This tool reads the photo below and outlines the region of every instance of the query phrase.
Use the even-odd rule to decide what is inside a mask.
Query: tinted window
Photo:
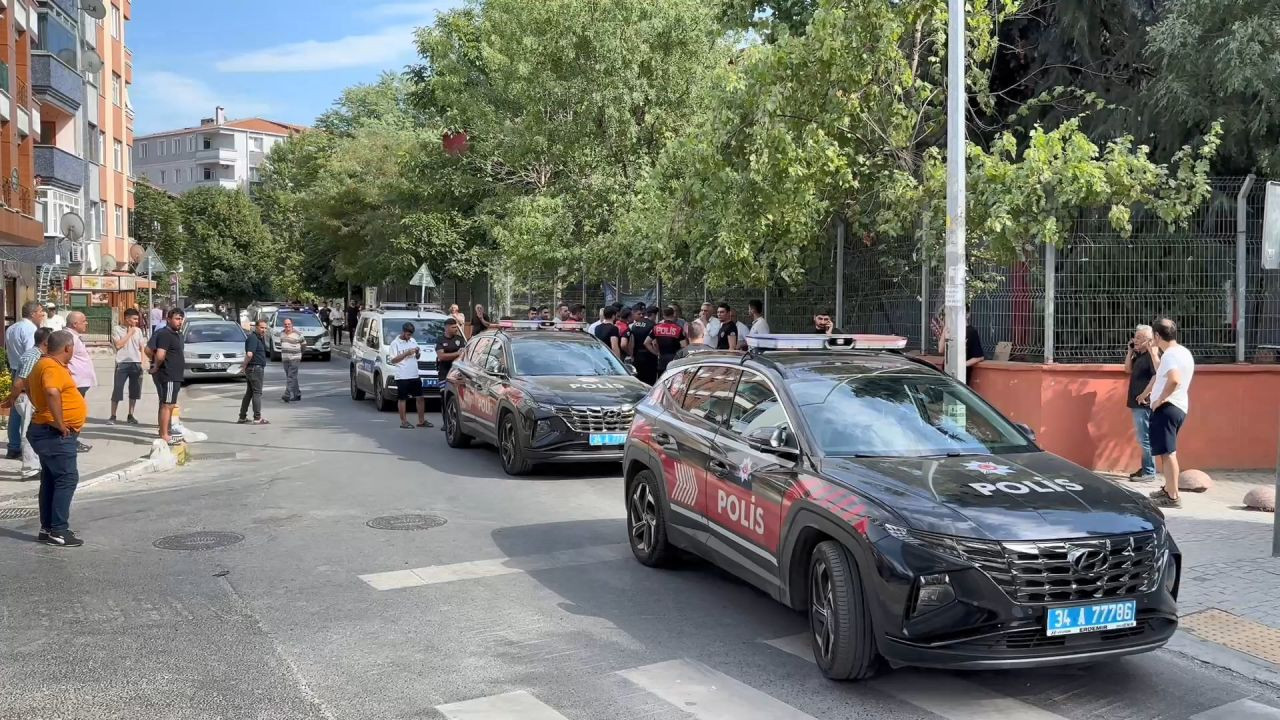
[[[411,322],[415,327],[414,337],[420,345],[434,347],[443,334],[443,319],[428,319],[422,318],[402,319],[382,319],[382,336],[391,339],[401,335],[404,322]]]
[[[711,365],[701,367],[686,388],[683,406],[686,411],[693,415],[707,420],[715,424],[725,424],[731,415],[736,384],[741,373],[738,369]]]
[[[744,437],[752,431],[761,428],[773,428],[789,425],[785,411],[777,395],[765,379],[752,371],[744,371],[738,384],[730,417],[729,428],[731,432]]]
[[[696,368],[689,368],[674,374],[661,384],[661,390],[662,394],[660,400],[665,407],[676,408],[681,407],[685,397],[686,389],[696,373]]]
[[[610,349],[597,342],[548,337],[523,337],[512,340],[512,351],[514,362],[514,374],[525,376],[598,376],[629,375],[624,366],[613,354]],[[549,335],[553,331],[544,331]]]
[[[484,360],[487,355],[493,341],[493,336],[484,336],[470,345],[466,360],[470,363],[480,367],[484,367]]]
[[[301,330],[323,330],[323,326],[319,320],[318,316],[307,313],[297,312],[280,312],[277,315],[275,326],[282,328],[286,319],[292,320],[295,329]]]
[[[233,323],[207,322],[194,324],[189,326],[184,336],[184,341],[188,343],[223,342],[244,342],[245,334],[239,326]]]
[[[504,347],[504,343],[496,339],[492,343],[491,348],[485,360],[485,368],[486,372],[507,374],[507,365]]]
[[[827,369],[825,374],[787,383],[814,436],[814,440],[826,454],[912,457],[952,454],[983,454],[1028,451],[1035,449],[1013,425],[965,386],[946,376],[927,374],[862,374],[842,377],[837,369]]]

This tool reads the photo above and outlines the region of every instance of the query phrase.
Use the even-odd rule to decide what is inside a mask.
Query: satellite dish
[[[117,266],[117,260],[112,254],[104,254],[101,258],[101,272],[105,274],[114,271]]]
[[[90,73],[96,73],[102,69],[104,64],[100,55],[93,48],[85,48],[82,55],[82,59],[83,69]]]
[[[90,17],[99,20],[105,18],[106,14],[106,8],[104,3],[99,0],[81,0],[81,10]]]
[[[84,237],[85,231],[85,225],[83,220],[79,214],[73,211],[69,211],[62,216],[59,225],[60,231],[64,238],[74,243],[79,241]]]
[[[65,48],[56,52],[55,56],[65,64],[72,68],[76,68],[78,61],[76,50],[73,46],[72,48]]]

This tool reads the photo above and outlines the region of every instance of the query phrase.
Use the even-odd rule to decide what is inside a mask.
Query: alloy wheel
[[[512,466],[515,452],[516,435],[514,423],[509,418],[503,422],[501,432],[500,455],[504,465],[508,467]]]
[[[637,482],[633,488],[629,505],[629,522],[632,542],[637,551],[644,553],[650,552],[653,546],[656,532],[657,512],[656,503],[647,483]]]
[[[447,408],[444,419],[446,435],[450,438],[456,438],[458,420],[457,415],[457,409],[456,402],[451,399],[447,401]]]
[[[810,612],[811,628],[815,641],[815,648],[824,660],[830,660],[835,650],[836,634],[833,617],[834,603],[830,570],[825,560],[818,560],[813,567],[811,585],[811,607]]]

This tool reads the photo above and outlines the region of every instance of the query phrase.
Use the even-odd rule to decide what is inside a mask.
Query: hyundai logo
[[[621,418],[621,411],[614,409],[605,409],[602,413],[603,418],[607,420],[615,420]]]
[[[1072,568],[1078,572],[1091,574],[1098,573],[1106,569],[1108,565],[1107,553],[1100,549],[1074,547],[1068,551],[1067,558]]]

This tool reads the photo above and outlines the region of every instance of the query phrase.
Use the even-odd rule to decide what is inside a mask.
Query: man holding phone
[[[389,345],[389,363],[396,368],[396,381],[398,397],[398,408],[401,421],[400,428],[413,429],[407,418],[407,404],[410,399],[416,399],[419,428],[434,427],[425,417],[425,398],[418,365],[421,349],[415,337],[415,326],[409,321],[402,326],[402,332]]]
[[[1159,349],[1154,341],[1153,329],[1150,325],[1142,324],[1136,327],[1133,337],[1129,343],[1125,358],[1125,369],[1129,376],[1127,404],[1132,414],[1135,431],[1141,452],[1141,467],[1128,477],[1135,482],[1147,482],[1155,479],[1156,469],[1152,453],[1149,428],[1151,415],[1149,399],[1143,396],[1159,368]]]

